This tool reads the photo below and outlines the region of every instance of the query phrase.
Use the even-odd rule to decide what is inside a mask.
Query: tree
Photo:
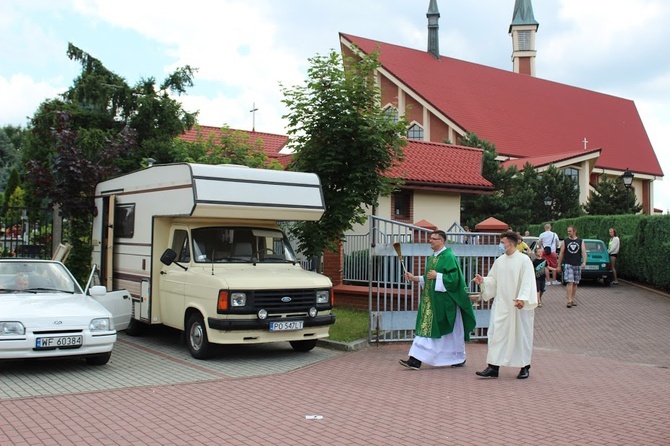
[[[6,133],[4,128],[0,128],[0,190],[5,190],[9,175],[12,169],[16,168],[18,161],[18,153],[10,138]]]
[[[157,88],[154,78],[142,79],[132,88],[123,78],[106,69],[102,62],[69,43],[67,54],[69,58],[80,63],[82,71],[73,84],[60,98],[48,100],[42,103],[32,118],[21,150],[24,163],[28,167],[27,178],[32,189],[28,195],[34,201],[28,204],[60,204],[62,215],[69,224],[68,232],[73,249],[67,261],[76,277],[83,278],[90,263],[90,244],[91,224],[94,210],[93,193],[97,183],[117,174],[135,170],[145,164],[149,156],[160,162],[171,162],[171,147],[174,139],[194,124],[196,113],[186,113],[177,101],[171,98],[169,94],[182,94],[192,83],[193,70],[187,66],[176,70]]]
[[[238,164],[256,168],[267,168],[280,170],[284,167],[276,160],[270,160],[264,150],[262,140],[252,141],[248,133],[236,130],[231,130],[228,126],[224,126],[216,136],[211,134],[206,139],[197,126],[197,137],[195,142],[176,140],[171,149],[171,157],[174,162],[189,162],[205,164]]]
[[[634,191],[630,188],[626,188],[621,178],[613,180],[604,179],[600,181],[594,186],[594,190],[590,193],[584,208],[587,213],[591,215],[608,215],[637,214],[642,210],[642,206],[637,203]]]
[[[290,111],[287,115],[290,146],[295,152],[289,166],[289,170],[315,172],[320,178],[327,210],[319,222],[298,222],[292,230],[298,241],[299,247],[306,255],[321,255],[325,249],[334,249],[342,239],[344,233],[367,218],[365,207],[377,206],[379,196],[388,196],[400,182],[384,175],[386,171],[403,159],[407,121],[403,118],[396,120],[383,112],[380,106],[380,92],[375,82],[374,72],[380,66],[377,53],[344,60],[332,50],[328,56],[318,55],[309,59],[308,79],[305,85],[282,89],[284,96],[283,102]]]
[[[482,175],[494,185],[495,192],[489,195],[465,194],[461,197],[462,211],[462,224],[473,226],[485,219],[492,216],[519,230],[534,222],[579,216],[581,212],[579,201],[579,191],[574,180],[552,165],[540,174],[530,163],[526,163],[521,171],[513,166],[506,170],[496,159],[498,155],[494,145],[477,137],[475,133],[468,133],[459,141],[462,145],[484,149]],[[552,197],[552,205],[548,207],[543,203],[546,196]]]

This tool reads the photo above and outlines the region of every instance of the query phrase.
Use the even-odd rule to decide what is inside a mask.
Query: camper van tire
[[[188,319],[186,335],[188,348],[192,356],[197,359],[206,359],[210,357],[212,352],[212,346],[208,340],[206,329],[202,316],[198,313],[192,313]]]
[[[290,344],[295,351],[300,352],[308,352],[312,350],[317,344],[318,339],[310,339],[312,340],[290,341]]]
[[[143,331],[145,325],[141,322],[135,319],[131,319],[128,326],[125,330],[126,334],[133,337],[140,336],[142,335]]]

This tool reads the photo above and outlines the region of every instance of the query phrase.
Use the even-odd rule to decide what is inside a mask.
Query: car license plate
[[[286,331],[299,330],[303,329],[303,321],[292,321],[288,322],[270,322],[270,331]]]
[[[36,349],[58,348],[77,347],[81,346],[83,341],[82,336],[78,335],[78,336],[49,337],[36,338]]]
[[[598,270],[599,268],[599,266],[597,265],[587,265],[582,269],[587,270]]]

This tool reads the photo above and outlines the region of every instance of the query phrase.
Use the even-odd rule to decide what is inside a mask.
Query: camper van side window
[[[176,261],[181,262],[190,262],[190,256],[189,243],[187,231],[183,230],[175,230],[173,238],[172,248],[177,254]]]
[[[115,206],[114,215],[114,238],[132,238],[134,235],[135,209],[135,204],[120,204]]]

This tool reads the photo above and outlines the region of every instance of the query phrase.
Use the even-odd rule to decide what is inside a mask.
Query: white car
[[[107,294],[105,286],[93,286],[85,293],[65,266],[57,261],[25,259],[0,259],[0,347],[0,359],[23,359],[83,356],[90,365],[103,365],[109,361],[117,335],[112,314],[97,299],[104,300]]]

